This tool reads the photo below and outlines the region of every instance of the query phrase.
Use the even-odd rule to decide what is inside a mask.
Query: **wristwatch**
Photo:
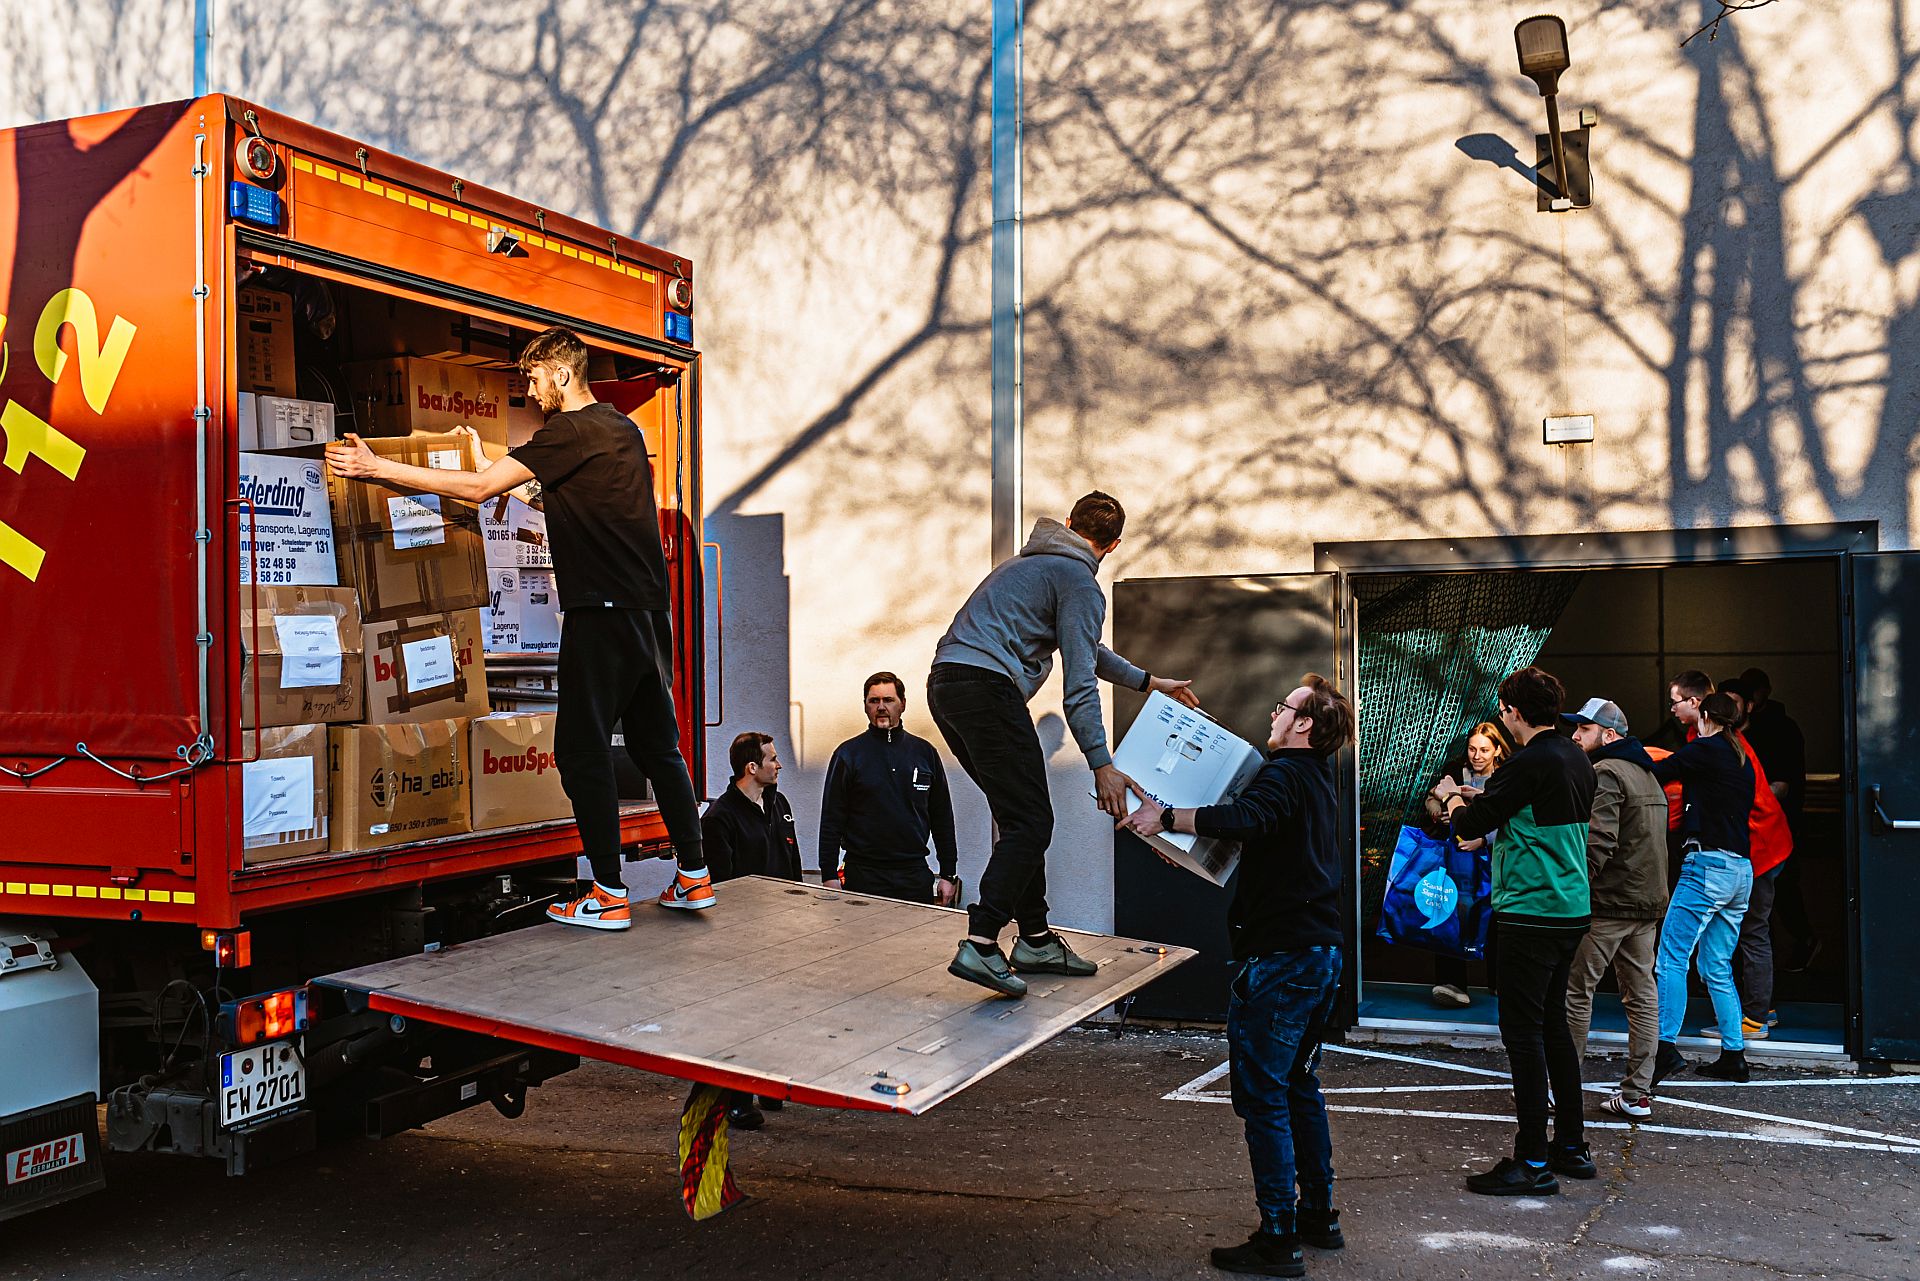
[[[1175,822],[1175,811],[1173,807],[1164,807],[1160,815],[1160,820],[1163,832],[1172,832]]]

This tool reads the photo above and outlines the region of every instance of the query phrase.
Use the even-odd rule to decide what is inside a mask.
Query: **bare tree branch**
[[[1777,2],[1777,0],[1719,0],[1721,12],[1680,42],[1683,48],[1700,35],[1706,34],[1710,43],[1716,40],[1721,24],[1735,14],[1767,6]]]

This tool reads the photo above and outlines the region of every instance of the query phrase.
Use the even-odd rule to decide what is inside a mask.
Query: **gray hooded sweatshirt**
[[[1049,676],[1057,649],[1064,660],[1064,700],[1067,723],[1091,770],[1112,763],[1096,679],[1144,691],[1150,676],[1100,642],[1107,602],[1096,578],[1098,562],[1088,542],[1056,519],[1040,518],[1018,555],[999,564],[971,594],[938,644],[933,661],[979,667],[1006,675],[1029,702]]]

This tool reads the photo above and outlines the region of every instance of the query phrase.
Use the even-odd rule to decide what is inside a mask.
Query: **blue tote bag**
[[[1484,957],[1491,912],[1491,843],[1477,851],[1464,851],[1449,837],[1434,837],[1415,826],[1403,826],[1392,858],[1377,933],[1385,941],[1447,955],[1478,959]]]

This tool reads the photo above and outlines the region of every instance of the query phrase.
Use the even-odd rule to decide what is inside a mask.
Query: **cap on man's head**
[[[1628,732],[1628,721],[1616,703],[1599,698],[1589,699],[1578,712],[1562,713],[1562,719],[1577,724],[1593,724],[1623,735]]]

